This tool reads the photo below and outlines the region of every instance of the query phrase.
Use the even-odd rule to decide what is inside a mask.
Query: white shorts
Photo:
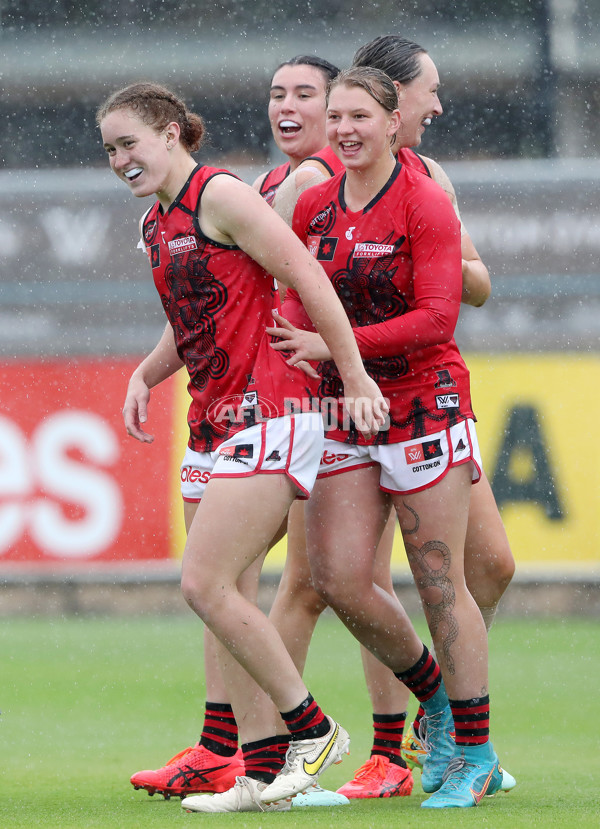
[[[196,503],[200,501],[203,496],[206,485],[210,479],[218,456],[218,450],[210,452],[197,452],[187,447],[180,469],[181,491],[184,502]]]
[[[181,486],[184,501],[196,502],[201,500],[208,480],[213,477],[245,477],[257,474],[286,474],[297,488],[299,498],[307,498],[314,486],[323,450],[324,434],[322,416],[316,412],[308,412],[269,419],[236,433],[222,444],[214,452],[200,453],[187,449],[181,466]]]
[[[380,466],[380,488],[385,492],[409,494],[432,487],[443,478],[451,467],[471,461],[473,482],[477,482],[481,475],[482,464],[474,422],[469,419],[458,423],[448,429],[423,437],[402,442],[383,445],[352,445],[326,438],[318,477],[322,478],[377,464]]]

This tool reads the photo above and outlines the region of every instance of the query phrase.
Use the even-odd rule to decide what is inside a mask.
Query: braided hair
[[[200,116],[188,110],[184,102],[166,87],[150,82],[140,82],[128,86],[113,93],[97,110],[96,121],[98,125],[111,112],[122,109],[129,109],[144,123],[152,127],[160,134],[170,122],[176,122],[180,128],[180,141],[189,152],[195,152],[200,146],[205,133],[204,122]]]

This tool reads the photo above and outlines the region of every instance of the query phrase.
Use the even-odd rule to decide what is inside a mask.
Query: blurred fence
[[[165,324],[143,253],[136,249],[138,219],[151,201],[135,199],[107,168],[101,171],[0,171],[0,353],[54,356],[79,355],[142,354],[154,345]],[[493,277],[493,298],[481,309],[463,308],[457,337],[462,348],[479,351],[511,350],[530,351],[553,349],[595,350],[600,340],[600,160],[567,160],[449,163],[445,167],[457,189],[462,216]],[[259,171],[247,167],[235,171],[249,180]]]

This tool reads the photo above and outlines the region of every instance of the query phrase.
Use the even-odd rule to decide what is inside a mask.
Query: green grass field
[[[519,827],[590,827],[599,825],[598,688],[600,684],[600,640],[597,621],[498,620],[491,634],[492,735],[502,763],[516,776],[519,785],[513,792],[489,798],[477,809],[431,813],[419,808],[424,798],[417,775],[412,797],[356,802],[347,807],[306,809],[284,813],[206,816],[183,813],[179,799],[165,800],[132,790],[128,777],[141,768],[155,767],[198,738],[202,717],[203,687],[200,625],[191,614],[187,618],[3,620],[0,634],[1,716],[0,827],[156,827],[210,825],[217,827],[396,827],[411,828],[480,826],[504,829]],[[348,728],[352,738],[351,757],[327,772],[322,781],[329,788],[339,787],[367,757],[371,738],[371,714],[355,642],[332,616],[319,622],[306,672],[307,684],[319,702]]]

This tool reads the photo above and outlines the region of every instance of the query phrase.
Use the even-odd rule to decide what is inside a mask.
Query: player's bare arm
[[[153,350],[140,364],[131,375],[122,412],[125,426],[128,434],[143,443],[152,443],[155,437],[143,430],[143,424],[147,421],[151,387],[152,388],[178,371],[184,365],[176,351],[172,327],[167,323],[161,339]]]
[[[491,282],[488,269],[482,261],[468,233],[464,231],[461,237],[462,270],[463,284],[461,302],[477,307],[481,307],[491,295]]]
[[[320,162],[312,160],[304,162],[278,187],[273,203],[273,208],[291,228],[294,209],[299,196],[308,188],[329,178],[329,174]]]
[[[455,190],[449,177],[440,165],[432,159],[426,157],[422,157],[431,175],[432,179],[442,187],[447,194],[461,223],[461,245],[463,281],[462,302],[476,307],[482,306],[491,294],[491,283],[488,270],[478,253],[462,221],[459,210]]]

